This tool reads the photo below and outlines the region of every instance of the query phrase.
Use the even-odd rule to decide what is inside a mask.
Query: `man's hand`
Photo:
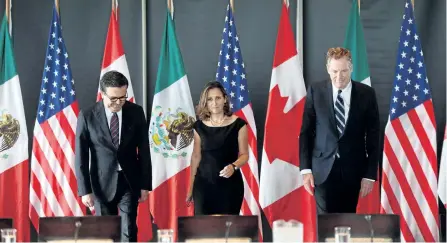
[[[188,208],[193,202],[192,191],[191,191],[189,192],[188,192],[186,200],[187,206]]]
[[[140,203],[145,201],[146,200],[147,200],[149,193],[149,191],[147,190],[141,190],[141,194],[139,200]]]
[[[361,185],[360,196],[363,197],[367,196],[372,190],[374,185],[375,181],[372,181],[365,178],[363,178],[361,182]]]
[[[93,208],[94,206],[94,198],[93,194],[90,193],[90,194],[85,195],[81,197],[82,202],[86,207]]]
[[[314,179],[312,173],[308,173],[303,175],[303,184],[305,189],[309,194],[313,195],[314,185]]]

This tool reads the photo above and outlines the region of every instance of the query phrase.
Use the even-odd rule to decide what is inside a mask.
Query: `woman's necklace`
[[[213,121],[213,120],[210,116],[210,121],[213,126],[218,126],[222,125],[225,120],[225,116],[219,121]]]

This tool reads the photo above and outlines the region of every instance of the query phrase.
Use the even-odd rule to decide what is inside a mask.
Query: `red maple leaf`
[[[294,105],[294,107],[286,113],[284,113],[284,108],[289,97],[282,97],[278,86],[275,86],[270,93],[265,129],[264,147],[269,161],[272,162],[277,158],[290,163],[296,166],[299,166],[299,137],[302,121],[302,117],[305,100],[304,98]]]

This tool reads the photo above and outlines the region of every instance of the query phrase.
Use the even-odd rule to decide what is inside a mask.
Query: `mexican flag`
[[[28,139],[26,123],[19,78],[16,70],[14,57],[12,43],[8,30],[8,23],[6,13],[1,23],[0,36],[0,137],[0,218],[12,218],[14,223],[13,228],[17,229],[17,242],[29,242],[30,225],[28,217],[29,183]]]
[[[344,43],[344,47],[349,49],[352,55],[353,71],[351,79],[355,81],[361,82],[369,86],[371,86],[369,67],[368,63],[366,45],[364,37],[363,29],[360,17],[359,10],[358,0],[353,0],[352,6],[350,12],[346,34]],[[374,184],[373,190],[365,197],[359,197],[357,208],[357,213],[364,214],[370,214],[379,213],[380,207],[380,198],[379,183],[377,180]]]
[[[363,29],[360,17],[359,10],[358,0],[353,0],[353,3],[350,12],[344,43],[344,47],[350,49],[352,56],[352,60],[354,69],[351,78],[355,81],[361,82],[370,86],[371,86],[370,75],[367,56],[366,45],[364,37]]]
[[[152,182],[153,190],[150,194],[150,206],[154,222],[159,229],[177,229],[177,216],[192,216],[194,206],[186,207],[186,200],[190,175],[190,161],[193,148],[193,125],[195,121],[195,113],[188,82],[176,36],[174,23],[171,14],[167,12],[165,29],[161,46],[160,57],[149,128],[149,138],[151,151],[152,171]]]

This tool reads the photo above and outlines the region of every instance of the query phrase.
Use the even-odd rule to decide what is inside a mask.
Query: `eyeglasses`
[[[121,97],[111,97],[106,94],[106,93],[102,93],[113,103],[122,102],[126,101],[127,97],[128,99],[128,95],[126,92],[126,95]]]

